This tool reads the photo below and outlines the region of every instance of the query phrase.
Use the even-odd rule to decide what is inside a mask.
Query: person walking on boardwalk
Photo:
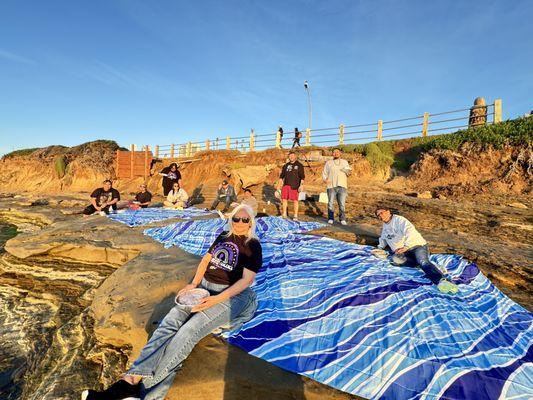
[[[337,201],[339,212],[339,218],[342,225],[347,225],[345,211],[345,206],[347,194],[347,178],[351,173],[351,168],[346,160],[341,158],[341,153],[340,149],[333,149],[333,159],[327,161],[323,169],[322,178],[327,185],[328,205],[328,224],[334,224],[334,202]]]
[[[292,148],[297,147],[295,146],[301,147],[300,142],[300,140],[302,136],[302,132],[297,129],[299,128],[295,127],[294,130],[294,135]]]
[[[279,191],[281,187],[282,211],[282,217],[287,218],[288,210],[288,201],[291,200],[294,206],[294,220],[298,220],[299,198],[299,192],[303,191],[303,188],[305,176],[304,167],[299,161],[295,152],[291,151],[289,154],[289,161],[282,168],[279,181],[277,187]]]

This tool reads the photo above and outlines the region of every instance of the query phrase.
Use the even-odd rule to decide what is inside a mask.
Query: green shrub
[[[27,148],[29,149],[24,149],[16,150],[12,152],[6,154],[1,158],[10,158],[22,156],[26,156],[30,154],[31,154],[37,150],[41,149],[39,148]]]
[[[501,148],[504,144],[515,145],[523,145],[533,143],[533,117],[529,118],[521,118],[500,123],[461,130],[451,134],[443,135],[434,138],[430,138],[423,146],[425,150],[435,149],[456,150],[464,143],[468,142],[478,144],[484,147],[492,146],[496,148]]]
[[[333,147],[341,150],[342,152],[347,153],[356,153],[363,154],[364,150],[364,145],[362,144],[346,144],[337,146]]]
[[[63,155],[59,155],[61,156],[57,156],[54,160],[54,168],[58,178],[62,178],[65,176],[67,168],[67,160],[65,156]]]
[[[386,145],[381,147],[377,142],[373,142],[365,145],[364,148],[364,155],[369,162],[374,173],[384,171],[392,165],[394,161],[394,158],[392,154],[392,147],[390,147],[391,151],[389,154],[387,150],[383,151],[382,148],[386,149]]]

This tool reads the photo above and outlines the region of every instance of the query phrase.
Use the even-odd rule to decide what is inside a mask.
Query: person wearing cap
[[[389,247],[393,253],[391,259],[393,265],[418,266],[423,270],[425,275],[433,284],[437,285],[438,290],[444,293],[454,294],[458,292],[458,287],[446,277],[436,264],[430,261],[430,255],[427,242],[417,230],[411,222],[404,217],[399,215],[393,214],[390,209],[384,206],[378,206],[375,211],[375,215],[383,224],[382,231],[379,240],[378,249],[383,250]]]
[[[333,150],[333,159],[327,161],[324,166],[322,177],[327,186],[328,206],[328,224],[334,224],[334,202],[337,201],[339,212],[339,217],[341,225],[347,225],[345,213],[345,206],[347,194],[347,178],[351,173],[351,168],[346,160],[341,158],[341,152],[338,148]]]
[[[229,184],[228,180],[223,180],[219,186],[217,190],[216,196],[211,206],[210,210],[215,210],[220,202],[224,202],[225,206],[222,212],[226,212],[230,209],[231,203],[237,201],[237,197],[233,186]]]
[[[282,211],[282,217],[287,219],[288,209],[288,202],[289,200],[293,201],[294,209],[294,220],[298,220],[299,198],[299,192],[303,191],[303,186],[305,177],[304,166],[299,162],[296,153],[293,151],[289,151],[289,161],[282,168],[279,181],[277,187],[278,191],[281,187]]]
[[[201,299],[200,303],[191,308],[176,304],[162,320],[132,365],[122,377],[104,391],[86,390],[82,393],[82,400],[138,399],[150,400],[165,399],[177,373],[197,343],[212,332],[222,327],[236,329],[252,318],[257,308],[257,302],[254,290],[250,287],[263,264],[262,246],[255,232],[256,222],[251,209],[246,205],[240,205],[232,211],[228,221],[229,229],[219,234],[200,261],[192,281],[178,292],[178,296],[195,289],[200,288],[208,291],[210,295]]]

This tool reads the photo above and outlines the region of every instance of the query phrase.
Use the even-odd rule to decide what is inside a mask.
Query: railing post
[[[231,149],[231,139],[228,135],[226,138],[226,149],[229,150]]]
[[[175,145],[173,144],[171,144],[170,149],[170,158],[174,158],[174,153]]]
[[[249,144],[249,151],[254,151],[255,147],[255,138],[254,129],[251,129]]]
[[[205,150],[208,151],[210,150],[210,141],[208,138],[205,142]]]
[[[130,178],[133,178],[134,172],[134,167],[135,149],[135,144],[131,144],[130,149]]]
[[[190,157],[191,155],[192,148],[192,144],[193,143],[189,142],[186,145],[186,157]]]
[[[311,130],[312,129],[308,128],[306,130],[306,141],[305,145],[308,146],[312,145],[311,144]]]
[[[339,127],[339,145],[344,145],[344,126],[342,123]]]
[[[235,148],[238,152],[239,150],[239,141],[237,138],[235,141]]]
[[[278,128],[278,131],[276,133],[276,137],[275,148],[279,149],[280,147],[281,149],[281,133]]]
[[[502,100],[500,99],[496,99],[494,102],[494,110],[493,121],[494,123],[498,123],[502,122]]]
[[[149,146],[147,145],[145,145],[145,150],[144,167],[144,176],[145,182],[148,175],[148,170],[149,166],[148,164],[149,152]]]
[[[427,137],[428,132],[429,114],[428,112],[425,112],[423,116],[422,132],[422,136],[425,137]]]
[[[383,121],[383,120],[379,119],[377,125],[377,140],[380,141],[382,140]]]
[[[159,145],[156,145],[155,148],[155,152],[154,156],[155,158],[159,158]]]

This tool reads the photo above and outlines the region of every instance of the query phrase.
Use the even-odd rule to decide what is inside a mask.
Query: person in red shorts
[[[282,211],[282,217],[286,218],[288,211],[288,202],[289,200],[293,201],[294,207],[294,220],[298,220],[298,202],[299,192],[303,191],[304,178],[305,180],[304,166],[298,160],[295,152],[291,151],[289,154],[289,161],[283,166],[278,184],[278,191],[281,187]]]

